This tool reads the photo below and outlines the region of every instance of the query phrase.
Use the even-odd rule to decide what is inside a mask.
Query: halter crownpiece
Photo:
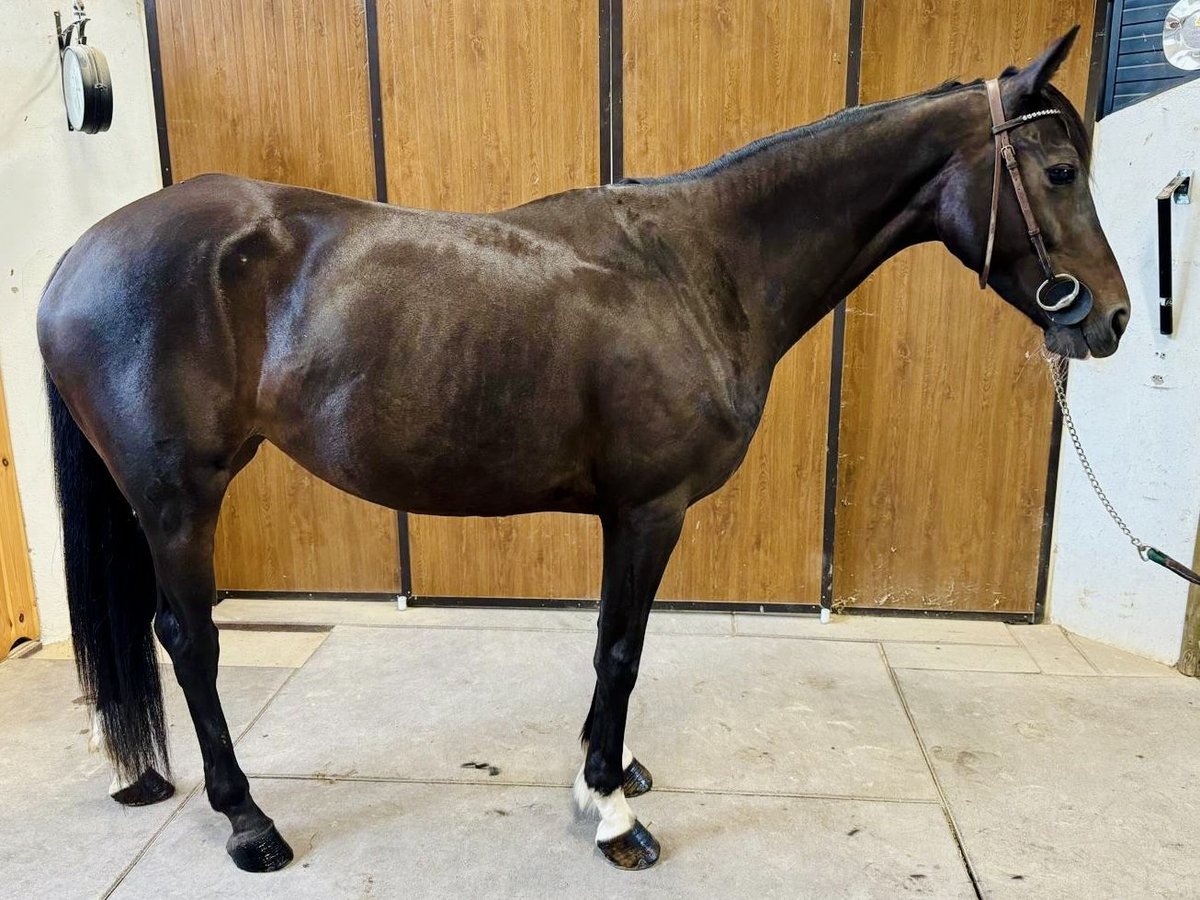
[[[985,82],[989,104],[995,149],[992,193],[986,249],[979,284],[985,290],[989,278],[997,225],[1002,164],[1008,173],[1027,229],[1027,233],[1045,278],[1037,290],[1035,297],[1037,304],[1058,325],[1072,325],[1082,321],[1093,306],[1091,291],[1073,275],[1054,271],[1024,185],[1009,132],[1017,127],[1048,116],[1062,116],[1062,110],[1050,108],[1024,114],[1011,119],[1006,118],[999,82],[994,78]]]

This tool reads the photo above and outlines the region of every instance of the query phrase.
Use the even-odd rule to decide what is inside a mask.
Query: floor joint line
[[[285,780],[321,782],[330,784],[343,782],[377,784],[428,785],[474,787],[518,787],[568,790],[573,786],[566,782],[539,782],[522,780],[488,781],[467,781],[448,778],[426,778],[398,776],[341,775],[295,773],[247,773],[247,778],[259,780]],[[654,786],[654,793],[712,796],[733,796],[830,801],[841,801],[927,805],[937,805],[940,801],[936,798],[893,797],[813,792],[785,792],[727,789],[712,789]]]
[[[881,658],[918,746],[939,798],[941,810],[949,827],[959,855],[971,884],[976,900],[984,900],[984,896],[958,824],[954,817],[944,790],[933,766],[928,752],[895,671],[891,665],[881,641],[877,646]]]
[[[161,825],[138,851],[133,858],[121,871],[107,890],[101,895],[100,900],[108,900],[119,887],[158,839],[161,835],[175,820],[181,813],[184,808],[199,792],[205,786],[202,778],[187,794]]]

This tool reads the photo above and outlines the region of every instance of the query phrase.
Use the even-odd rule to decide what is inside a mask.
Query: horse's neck
[[[756,303],[769,351],[778,357],[878,266],[904,247],[937,237],[934,216],[939,174],[962,138],[956,131],[949,97],[923,97],[853,111],[821,125],[798,131],[704,178],[723,249],[736,263],[746,301]]]

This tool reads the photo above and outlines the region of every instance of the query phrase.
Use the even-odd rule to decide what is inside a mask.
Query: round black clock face
[[[72,130],[92,134],[108,130],[111,123],[112,115],[112,88],[107,62],[101,52],[85,44],[66,47],[62,57],[62,85],[69,126]]]

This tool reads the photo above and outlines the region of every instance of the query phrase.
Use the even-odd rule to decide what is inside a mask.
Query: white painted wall
[[[1106,491],[1135,534],[1190,566],[1200,520],[1200,183],[1193,186],[1193,204],[1173,209],[1175,336],[1158,334],[1157,228],[1155,194],[1182,168],[1200,170],[1200,81],[1193,81],[1100,120],[1096,128],[1093,188],[1100,217],[1126,279],[1132,305],[1132,319],[1119,351],[1110,359],[1071,364],[1068,398],[1086,450]],[[1095,498],[1065,435],[1060,462],[1049,617],[1074,632],[1171,664],[1178,660],[1188,585],[1156,565],[1141,562]]]
[[[35,314],[42,287],[59,256],[93,223],[112,211],[161,186],[143,9],[140,0],[96,0],[86,5],[94,20],[87,28],[89,43],[106,53],[114,88],[114,116],[111,130],[101,135],[85,135],[68,132],[60,87],[58,54],[52,13],[56,7],[69,17],[71,0],[3,0],[3,38],[0,44],[0,270],[0,369],[7,400],[16,466],[44,642],[63,639],[69,632],[57,507],[52,478],[49,425],[35,330]]]

